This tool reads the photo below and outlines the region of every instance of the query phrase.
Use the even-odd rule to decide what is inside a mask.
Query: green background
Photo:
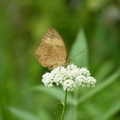
[[[42,38],[48,28],[52,27],[56,29],[64,39],[68,52],[68,58],[71,58],[73,63],[81,67],[87,67],[90,71],[93,77],[95,77],[97,81],[96,87],[93,89],[87,88],[79,88],[74,92],[69,92],[68,102],[65,116],[65,120],[120,120],[120,68],[119,70],[120,62],[120,0],[1,0],[0,3],[0,120],[60,120],[61,113],[62,109],[62,104],[56,104],[63,100],[64,100],[64,93],[61,86],[50,88],[46,88],[41,81],[42,76],[48,69],[41,66],[38,62],[35,56],[35,51],[40,44]],[[72,58],[81,51],[84,50],[84,52],[77,56]]]

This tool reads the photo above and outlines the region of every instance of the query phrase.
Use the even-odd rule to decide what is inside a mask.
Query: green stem
[[[63,102],[62,100],[63,107],[62,111],[61,120],[65,119],[64,118],[66,105],[67,97],[67,89],[65,92],[65,97]]]

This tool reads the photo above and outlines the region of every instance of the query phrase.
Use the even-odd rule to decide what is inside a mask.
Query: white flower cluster
[[[65,69],[65,67],[61,67],[61,66],[54,69],[49,73],[45,73],[42,77],[42,81],[45,85],[47,87],[52,87],[54,83],[58,86],[58,85],[62,85],[63,87],[64,92],[65,90],[70,91],[74,91],[74,89],[76,86],[76,85],[84,87],[95,87],[96,80],[92,77],[90,76],[90,72],[85,68],[77,68],[77,66],[73,64],[68,65]]]

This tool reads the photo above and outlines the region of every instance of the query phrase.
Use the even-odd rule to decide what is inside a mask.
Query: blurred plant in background
[[[46,30],[51,27],[55,28],[62,36],[66,44],[68,51],[68,59],[85,49],[85,52],[78,56],[73,59],[79,67],[88,67],[92,75],[97,79],[97,83],[96,88],[91,90],[87,88],[85,89],[78,88],[74,93],[69,93],[68,100],[67,113],[64,120],[120,120],[120,94],[120,68],[119,70],[120,62],[120,0],[59,0],[56,1],[52,0],[47,1],[43,0],[11,0],[7,1],[1,0],[0,3],[0,120],[54,120],[52,119],[59,120],[62,107],[61,105],[54,105],[59,101],[63,100],[64,93],[58,88],[45,88],[41,81],[41,77],[44,72],[49,70],[42,68],[36,59],[34,54],[36,49],[39,45],[42,37]]]

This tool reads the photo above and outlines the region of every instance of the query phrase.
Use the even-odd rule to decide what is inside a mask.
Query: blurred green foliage
[[[120,68],[119,70],[120,62],[120,0],[48,0],[1,0],[0,3],[0,120],[60,120],[62,105],[58,104],[57,103],[64,99],[64,93],[61,87],[53,88],[45,88],[41,82],[41,77],[44,72],[49,70],[44,68],[40,65],[36,59],[35,55],[35,51],[38,47],[41,39],[44,34],[48,28],[52,27],[56,29],[61,35],[65,41],[68,52],[68,56],[72,57],[83,50],[85,50],[85,52],[72,59],[79,67],[83,66],[88,68],[93,76],[97,79],[97,84],[95,89],[86,89],[80,88],[73,93],[69,93],[67,110],[66,113],[65,120],[120,120]]]

